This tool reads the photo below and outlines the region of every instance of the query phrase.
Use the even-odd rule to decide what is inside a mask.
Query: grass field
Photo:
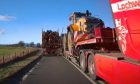
[[[17,53],[21,53],[21,52],[29,50],[31,48],[18,47],[14,47],[4,46],[0,46],[0,57],[3,56],[7,56]]]

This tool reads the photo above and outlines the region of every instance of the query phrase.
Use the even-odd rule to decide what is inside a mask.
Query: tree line
[[[41,48],[41,44],[40,43],[36,43],[36,45],[34,42],[26,43],[23,41],[19,41],[16,45],[16,46],[21,47],[34,47]]]

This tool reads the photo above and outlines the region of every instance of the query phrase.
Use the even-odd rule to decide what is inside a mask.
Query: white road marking
[[[24,81],[30,74],[30,73],[34,72],[33,71],[37,66],[38,64],[39,66],[39,61],[29,72],[22,77],[22,81]]]
[[[65,59],[71,64],[83,75],[93,84],[98,84],[95,82],[89,77],[80,69],[72,62],[67,59],[64,57],[64,59]]]
[[[23,76],[22,81],[24,81],[28,76],[28,74],[27,74]]]

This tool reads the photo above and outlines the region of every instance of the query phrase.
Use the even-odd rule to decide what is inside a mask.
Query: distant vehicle
[[[70,19],[73,23],[68,26],[67,28],[67,32],[64,37],[63,39],[63,43],[64,55],[69,59],[74,59],[78,60],[76,61],[84,72],[89,74],[93,80],[95,80],[99,78],[105,80],[107,83],[112,84],[140,84],[140,32],[140,23],[139,25],[140,19],[140,5],[139,7],[140,1],[138,0],[110,0],[110,2],[114,19],[115,27],[117,28],[112,28],[106,27],[105,29],[104,22],[99,18],[93,17],[89,11],[86,11],[86,13],[76,12],[74,12],[70,18]]]
[[[45,32],[46,31],[42,31],[42,42],[43,54],[46,55],[55,55],[60,54],[56,51],[60,48],[60,38],[59,33],[54,31],[48,30]]]

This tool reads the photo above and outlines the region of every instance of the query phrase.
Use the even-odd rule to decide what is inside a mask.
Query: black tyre
[[[83,72],[87,72],[87,63],[86,58],[84,52],[81,52],[80,57],[80,67]]]
[[[72,54],[73,54],[74,44],[74,32],[72,28],[71,27],[69,32],[68,30],[67,41],[68,45],[68,49],[71,53]]]
[[[92,53],[90,56],[89,54],[88,61],[88,70],[90,77],[94,80],[96,80],[97,76],[96,75],[96,69],[94,60],[93,56],[94,57]]]

